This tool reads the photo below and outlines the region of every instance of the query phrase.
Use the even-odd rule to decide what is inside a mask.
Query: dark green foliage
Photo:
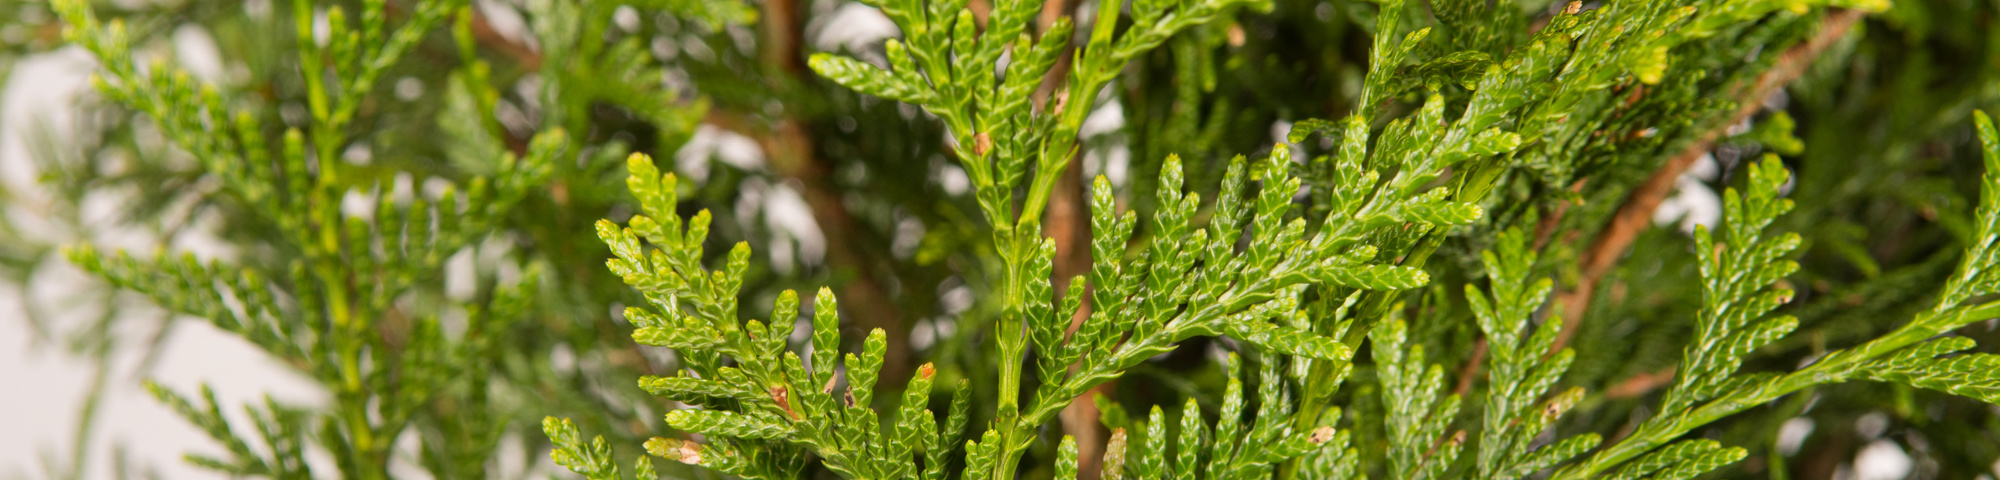
[[[537,418],[554,464],[591,479],[654,478],[1194,479],[1823,477],[1865,442],[1903,442],[1931,477],[1974,477],[2000,458],[2000,366],[1989,322],[2000,312],[2000,138],[1984,113],[2000,96],[1996,6],[1917,0],[1306,1],[1294,0],[861,0],[857,2],[533,1],[524,6],[532,46],[497,37],[463,0],[288,2],[265,14],[189,18],[283,40],[250,61],[257,80],[212,86],[138,53],[171,22],[106,20],[112,7],[67,0],[51,3],[73,41],[101,61],[109,151],[146,153],[131,169],[69,167],[49,176],[75,197],[94,185],[135,185],[142,199],[186,199],[223,214],[221,237],[240,254],[209,260],[164,248],[148,256],[75,245],[66,257],[111,285],[244,338],[333,392],[321,410],[264,401],[233,422],[213,397],[151,391],[223,447],[190,462],[236,476],[381,478],[405,446],[439,479],[493,476],[503,434],[528,432]],[[1717,218],[1687,229],[1645,228],[1665,194],[1721,191]],[[827,8],[880,13],[897,31],[879,42],[821,42]],[[1778,424],[1848,425],[1865,414],[1893,418],[1893,435],[1867,438],[1824,425],[1802,444],[1780,442]],[[681,144],[698,130],[747,138],[757,159],[723,164]],[[443,287],[456,254],[476,260],[470,296]],[[773,204],[801,198],[822,254]],[[309,472],[307,447],[332,451],[338,472]],[[438,93],[391,100],[384,86],[409,80]],[[10,269],[27,269],[46,248],[5,254]]]
[[[1499,235],[1492,250],[1482,252],[1481,259],[1491,285],[1487,295],[1467,285],[1465,298],[1486,337],[1490,360],[1484,417],[1477,464],[1480,478],[1520,478],[1542,470],[1600,444],[1599,436],[1589,432],[1532,450],[1535,438],[1550,432],[1556,421],[1583,397],[1582,388],[1574,387],[1537,404],[1548,388],[1568,370],[1574,358],[1574,350],[1565,348],[1546,357],[1562,325],[1559,319],[1548,320],[1523,339],[1523,330],[1553,286],[1550,280],[1531,277],[1536,258],[1523,231],[1513,228]]]

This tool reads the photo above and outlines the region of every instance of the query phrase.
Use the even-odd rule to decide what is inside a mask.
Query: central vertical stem
[[[341,396],[345,403],[340,409],[359,461],[357,474],[362,478],[383,478],[386,460],[367,414],[368,394],[365,388],[360,356],[367,339],[367,325],[352,312],[347,273],[341,260],[344,225],[339,208],[338,149],[341,142],[342,122],[334,113],[335,108],[324,78],[327,69],[314,35],[315,13],[311,1],[293,1],[295,34],[299,47],[300,70],[307,89],[308,103],[314,120],[310,128],[317,170],[307,206],[308,216],[316,220],[319,236],[316,247],[309,239],[306,249],[317,257],[313,267],[326,296],[327,314],[336,333],[333,337],[334,347],[340,357]]]
[[[1016,445],[1021,444],[1019,422],[1019,403],[1023,356],[1026,342],[1022,311],[1029,299],[1023,298],[1027,281],[1023,265],[1029,257],[1026,238],[1034,237],[1040,232],[1024,233],[1034,229],[1009,229],[996,237],[1005,243],[1002,252],[1006,262],[1005,305],[995,334],[1000,352],[1000,386],[993,428],[999,432],[999,443],[991,447],[996,449],[994,480],[1013,478],[1018,456]]]

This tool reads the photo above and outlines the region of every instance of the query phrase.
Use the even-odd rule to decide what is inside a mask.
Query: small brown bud
[[[1582,2],[1579,0],[1573,0],[1567,4],[1564,10],[1564,14],[1573,15],[1579,13],[1582,7]]]
[[[800,420],[799,416],[789,404],[788,397],[788,389],[782,385],[770,387],[769,392],[771,397],[774,401],[786,414],[790,418],[794,420]]]
[[[671,460],[679,461],[691,465],[697,465],[702,461],[700,445],[696,442],[658,437],[653,437],[644,444],[646,451],[650,454]]]
[[[687,464],[694,465],[699,465],[702,459],[699,444],[692,442],[682,442],[679,449],[680,456],[679,460]]]
[[[1308,441],[1314,444],[1322,444],[1332,439],[1336,431],[1331,426],[1322,426],[1315,429],[1308,438]]]
[[[983,156],[992,150],[992,141],[990,135],[984,131],[974,136],[974,150],[975,154]]]

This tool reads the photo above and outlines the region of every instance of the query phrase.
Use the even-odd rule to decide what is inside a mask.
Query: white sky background
[[[189,466],[179,458],[186,451],[219,452],[219,447],[144,391],[141,381],[146,378],[182,392],[195,393],[204,381],[214,387],[221,402],[232,405],[256,401],[266,393],[295,403],[322,404],[311,382],[275,364],[249,344],[198,321],[177,322],[156,358],[146,363],[143,349],[125,349],[114,355],[92,442],[85,448],[95,455],[86,462],[85,478],[110,478],[111,452],[121,444],[135,467],[156,469],[164,478],[224,478],[217,474]],[[79,415],[95,372],[90,360],[71,355],[60,343],[36,339],[26,317],[22,289],[0,287],[0,373],[0,410],[9,414],[0,416],[0,478],[45,478],[45,458],[57,460],[58,471],[66,470]],[[95,63],[79,50],[64,50],[23,59],[8,76],[0,100],[0,180],[19,197],[9,200],[18,226],[41,241],[59,245],[83,240],[45,216],[30,146],[36,140],[67,138],[72,102],[90,89],[86,80]],[[55,261],[43,267],[25,293],[46,310],[68,313],[55,315],[58,330],[72,328],[89,321],[98,305],[81,305],[74,292],[101,286],[66,262]],[[116,333],[124,345],[143,345],[160,327],[158,311],[145,308],[142,302],[128,302],[130,317]],[[123,245],[149,242],[116,230],[91,240]]]
[[[154,472],[167,479],[228,478],[218,473],[189,465],[181,457],[189,452],[221,456],[222,447],[148,394],[142,384],[148,379],[196,399],[203,383],[213,388],[224,411],[246,436],[251,434],[241,408],[269,395],[286,404],[311,408],[328,404],[324,391],[309,379],[277,363],[254,346],[199,319],[183,318],[173,323],[156,353],[143,348],[162,329],[162,312],[136,297],[119,303],[126,315],[115,334],[122,348],[114,356],[88,444],[82,479],[112,479],[113,452],[123,448],[133,473]],[[49,478],[67,475],[80,416],[97,370],[91,359],[70,353],[64,346],[67,330],[88,324],[102,307],[75,295],[105,286],[59,258],[52,258],[25,289],[0,284],[0,413],[0,472],[0,480]],[[95,96],[87,79],[97,66],[88,53],[72,48],[21,59],[10,72],[0,73],[0,184],[14,198],[0,198],[7,220],[35,241],[55,246],[84,242],[148,253],[159,241],[143,231],[109,223],[124,198],[111,191],[84,202],[85,234],[75,231],[51,213],[39,182],[36,145],[71,145],[76,102]],[[770,188],[766,221],[799,245],[804,261],[817,263],[822,242],[802,199],[785,185]],[[182,27],[171,38],[171,60],[205,81],[223,81],[225,66],[209,36],[199,28]],[[691,141],[691,151],[738,168],[753,168],[762,154],[738,135],[710,132]],[[502,440],[499,476],[545,478],[555,467],[537,452],[523,452],[522,439],[510,434]],[[505,3],[482,0],[480,6],[503,32],[527,37],[526,25]],[[198,234],[175,240],[173,247],[207,258],[229,249],[223,242]],[[55,331],[40,339],[27,318],[28,301],[42,311],[56,311]],[[308,450],[309,462],[323,479],[335,472],[329,455]],[[422,477],[421,472],[392,463],[390,472],[399,478]],[[540,456],[528,473],[514,467],[524,455]]]

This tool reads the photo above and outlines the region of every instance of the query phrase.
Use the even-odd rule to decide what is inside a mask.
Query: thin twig
[[[1457,383],[1454,391],[1456,395],[1463,397],[1471,391],[1475,378],[1483,363],[1483,359],[1487,354],[1489,346],[1486,338],[1482,337],[1475,340],[1473,351],[1469,359],[1459,371]]]
[[[521,68],[527,71],[538,71],[543,61],[543,57],[540,51],[522,42],[517,41],[502,34],[489,22],[484,14],[479,14],[475,7],[474,19],[471,23],[471,29],[476,42],[489,47],[513,59],[520,64]]]
[[[1625,379],[1606,389],[1604,393],[1607,398],[1616,399],[1636,398],[1644,395],[1655,389],[1670,383],[1676,374],[1675,366],[1669,366],[1658,370],[1641,373]]]
[[[1739,99],[1739,107],[1730,120],[1703,134],[1698,141],[1670,159],[1634,190],[1580,258],[1577,285],[1556,295],[1556,303],[1563,313],[1565,323],[1548,353],[1553,354],[1568,345],[1590,302],[1593,292],[1602,279],[1623,258],[1640,231],[1650,224],[1655,210],[1672,190],[1677,179],[1701,157],[1707,153],[1728,126],[1737,124],[1762,109],[1762,100],[1799,77],[1810,63],[1850,30],[1865,15],[1861,10],[1842,10],[1833,11],[1823,21],[1818,33],[1806,42],[1786,51],[1771,69],[1762,74]]]

